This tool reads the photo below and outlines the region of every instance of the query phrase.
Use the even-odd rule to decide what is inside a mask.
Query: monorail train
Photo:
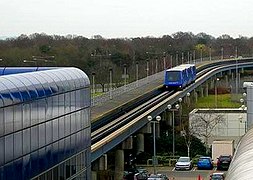
[[[169,89],[182,89],[196,80],[196,66],[193,64],[182,64],[182,65],[168,69],[165,71],[164,82],[164,88]]]

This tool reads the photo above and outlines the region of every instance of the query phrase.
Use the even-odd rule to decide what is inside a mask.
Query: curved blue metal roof
[[[58,67],[0,67],[0,76],[5,75],[13,74],[24,73],[29,72],[40,71],[52,69],[56,69]]]
[[[50,96],[56,94],[81,88],[90,86],[90,82],[88,76],[84,72],[77,68],[60,68],[56,69],[24,73],[0,76],[0,107],[2,107],[17,103],[31,100],[42,97]]]

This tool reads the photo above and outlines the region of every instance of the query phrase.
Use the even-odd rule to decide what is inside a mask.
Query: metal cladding
[[[253,86],[248,86],[247,89],[247,104],[246,102],[247,108],[247,129],[248,129],[252,128],[253,124]]]
[[[233,180],[248,180],[253,179],[253,173],[252,175],[253,167],[253,160],[252,162],[253,156],[253,129],[250,129],[242,138],[238,145],[232,161],[230,165],[229,169],[227,173],[226,179]]]
[[[82,70],[75,68],[56,68],[40,71],[32,71],[35,69],[21,69],[17,75],[13,69],[11,75],[4,75],[0,76],[0,179],[42,179],[53,175],[57,179],[67,179],[73,177],[82,177],[90,174],[90,151],[91,141],[90,133],[91,129],[90,114],[90,105],[91,101],[90,92],[90,82],[88,77]],[[70,163],[74,171],[63,173],[59,169],[70,168]]]

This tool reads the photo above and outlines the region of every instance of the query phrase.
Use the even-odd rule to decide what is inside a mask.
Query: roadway
[[[177,180],[197,180],[197,179],[200,174],[200,177],[204,180],[209,180],[210,174],[214,172],[217,172],[215,167],[213,170],[198,170],[195,166],[192,170],[188,171],[176,171],[174,167],[162,166],[158,167],[157,168],[157,173],[160,174],[166,174],[170,179]],[[153,167],[149,166],[150,167],[145,167],[146,170],[148,170],[148,172],[152,174],[153,170]],[[221,172],[226,172],[227,171],[223,171]],[[220,172],[222,171],[218,171]]]

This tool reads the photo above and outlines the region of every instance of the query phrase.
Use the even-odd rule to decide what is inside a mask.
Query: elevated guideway
[[[183,91],[176,92],[171,96],[163,100],[147,110],[136,118],[133,118],[133,120],[120,128],[119,128],[109,135],[105,137],[100,141],[92,145],[92,161],[96,160],[99,156],[105,153],[109,150],[115,145],[121,142],[128,136],[129,136],[145,125],[147,122],[146,116],[149,115],[155,116],[162,112],[166,109],[168,103],[172,104],[178,100],[178,97],[183,97],[186,93],[191,91],[204,82],[209,78],[217,73],[228,70],[238,68],[250,66],[251,68],[253,65],[252,63],[244,64],[240,63],[247,61],[236,62],[236,64],[233,64],[235,62],[230,60],[231,61],[211,61],[218,67],[220,63],[222,64],[227,62],[227,64],[232,63],[233,65],[227,66],[223,68],[218,68],[214,70],[205,73],[205,77],[201,78],[202,79],[196,81],[196,83],[188,87]],[[144,86],[141,86],[125,93],[112,99],[93,107],[91,111],[92,117],[92,121],[96,121],[100,119],[100,118],[104,118],[114,113],[119,113],[123,111],[130,104],[138,99],[140,100],[143,95],[150,93],[150,95],[156,91],[158,87],[162,86],[163,78],[163,71],[156,76],[153,83],[150,82]],[[207,64],[205,65],[199,65],[197,69],[204,69],[211,64]]]

